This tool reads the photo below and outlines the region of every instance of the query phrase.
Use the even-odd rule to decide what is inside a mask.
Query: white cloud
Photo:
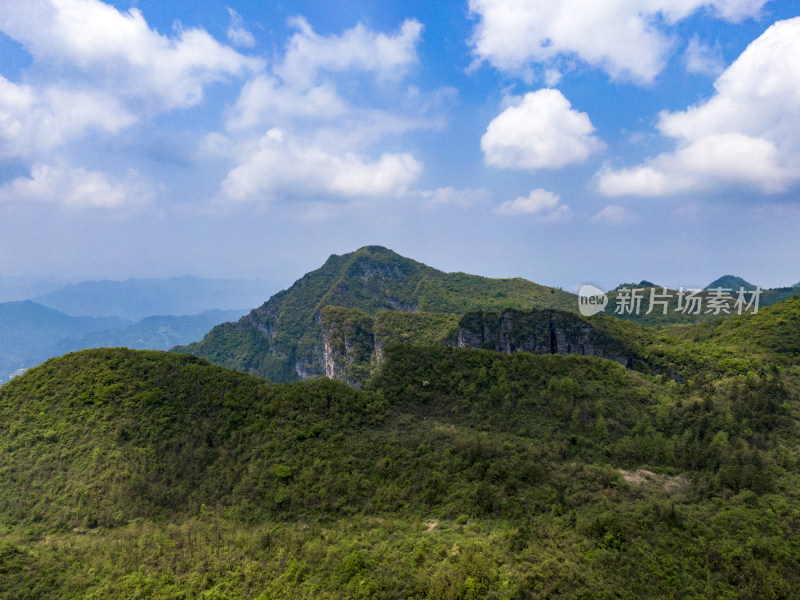
[[[72,87],[80,83],[114,96],[132,112],[149,114],[194,106],[202,100],[204,86],[227,77],[263,69],[263,61],[243,56],[229,47],[220,44],[205,31],[197,29],[178,29],[173,37],[164,36],[150,28],[137,8],[124,13],[98,0],[30,0],[23,3],[6,3],[0,11],[0,30],[23,45],[35,59],[54,69],[54,74],[66,80],[73,76]]]
[[[284,56],[277,59],[271,71],[258,74],[245,85],[235,105],[229,109],[226,122],[228,140],[214,135],[207,139],[209,151],[232,156],[235,163],[221,186],[220,198],[224,200],[269,200],[277,196],[298,197],[334,196],[339,199],[402,194],[417,178],[423,167],[410,153],[386,152],[375,158],[374,148],[390,136],[394,138],[412,129],[439,127],[442,121],[436,115],[442,105],[451,101],[454,92],[449,87],[427,95],[412,86],[395,93],[397,109],[373,108],[368,94],[350,94],[347,99],[340,94],[338,83],[341,74],[351,73],[366,74],[369,80],[397,81],[416,60],[416,47],[423,27],[418,22],[407,19],[393,35],[372,31],[360,24],[338,35],[319,36],[303,18],[297,17],[290,21],[298,30],[289,40]]]
[[[606,168],[598,174],[600,191],[608,195],[631,195],[654,196],[693,191],[721,189],[735,185],[743,185],[769,193],[781,192],[800,180],[800,17],[776,23],[750,45],[715,83],[716,94],[707,102],[676,113],[662,112],[657,129],[663,134],[677,140],[677,150],[650,159],[640,166],[618,170]]]
[[[262,133],[267,129],[277,127],[283,130],[310,131],[327,146],[356,147],[381,141],[388,136],[398,136],[412,129],[434,129],[442,126],[441,107],[452,100],[452,88],[444,88],[432,94],[422,94],[413,87],[396,96],[403,106],[395,110],[374,108],[362,105],[356,105],[341,97],[334,83],[326,82],[303,89],[283,84],[278,78],[268,74],[262,74],[249,81],[244,87],[234,107],[229,112],[225,128],[232,134]]]
[[[16,84],[7,80],[0,75],[0,157],[25,156],[48,150],[62,144],[69,139],[79,136],[92,129],[115,133],[134,122],[135,118],[113,98],[100,92],[76,91],[55,87],[39,90],[31,86]]]
[[[251,32],[245,26],[242,17],[234,10],[228,7],[228,11],[231,19],[230,25],[227,31],[227,35],[228,39],[233,45],[242,47],[251,48],[256,45],[255,40]]]
[[[455,206],[461,208],[467,208],[478,202],[485,200],[489,195],[487,190],[483,189],[457,189],[450,186],[438,188],[434,190],[423,190],[418,193],[428,207],[439,206]]]
[[[370,31],[360,23],[340,36],[321,36],[315,33],[307,21],[301,17],[296,17],[289,22],[298,30],[289,41],[288,48],[281,64],[276,68],[276,72],[285,81],[301,87],[309,87],[316,78],[319,71],[345,71],[349,70],[372,72],[383,78],[394,79],[404,74],[406,69],[417,60],[416,45],[420,39],[423,26],[414,19],[404,21],[398,33],[393,36]]]
[[[314,145],[302,145],[290,139],[280,129],[273,129],[261,138],[258,148],[245,156],[238,166],[231,170],[222,184],[222,195],[225,199],[238,201],[271,200],[278,194],[329,195],[344,197],[394,195],[404,192],[418,177],[423,166],[411,155],[384,153],[378,160],[372,161],[352,152],[332,152]]]
[[[404,21],[396,35],[374,32],[359,24],[339,35],[320,36],[314,32],[309,24],[300,16],[289,20],[299,31],[290,38],[284,56],[277,61],[272,73],[263,73],[248,81],[228,117],[227,128],[231,130],[276,126],[286,127],[286,121],[292,119],[340,120],[344,116],[356,116],[361,123],[389,120],[385,111],[358,108],[360,98],[353,104],[341,97],[333,79],[321,77],[323,71],[341,73],[346,71],[372,74],[379,79],[399,80],[410,64],[416,62],[416,47],[423,26],[413,20]],[[412,86],[407,92],[404,103],[424,109],[426,103],[439,102],[442,94],[452,94],[452,89],[448,88],[429,99]],[[354,123],[347,123],[344,129],[352,130]]]
[[[696,34],[690,41],[687,47],[684,58],[687,72],[692,73],[715,76],[719,75],[724,71],[725,67],[720,47],[718,45],[713,48],[701,42]]]
[[[571,212],[568,206],[560,204],[560,197],[543,189],[535,189],[526,197],[519,197],[513,200],[506,201],[495,208],[494,213],[504,216],[535,215],[540,222],[553,222],[565,219]]]
[[[33,202],[53,204],[78,208],[123,209],[147,203],[152,198],[152,190],[135,171],[131,170],[122,181],[97,171],[88,171],[82,167],[76,168],[38,164],[32,168],[30,177],[20,177],[0,187],[0,202]]]
[[[498,168],[535,169],[557,169],[569,164],[584,162],[590,155],[605,147],[601,141],[592,135],[594,128],[588,116],[571,108],[571,104],[560,91],[553,89],[543,89],[526,94],[518,104],[508,107],[491,122],[481,140],[481,144],[486,164]]]
[[[613,78],[627,78],[644,83],[650,82],[661,72],[673,47],[673,41],[663,28],[682,20],[703,7],[710,9],[717,18],[735,22],[757,15],[767,0],[561,0],[470,0],[469,9],[479,20],[472,41],[473,49],[477,58],[503,70],[521,71],[533,63],[549,65],[561,58],[576,56],[592,66],[603,69]]]
[[[338,118],[351,110],[350,106],[339,96],[334,86],[327,83],[300,90],[283,85],[277,78],[263,73],[249,81],[244,87],[227,123],[227,127],[233,130],[248,129],[287,117],[310,117],[329,120]]]
[[[631,221],[633,216],[624,207],[617,205],[608,205],[592,217],[589,221],[594,223],[621,224]]]

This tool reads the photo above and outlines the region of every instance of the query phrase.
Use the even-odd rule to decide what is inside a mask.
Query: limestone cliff
[[[575,295],[520,279],[490,279],[462,273],[445,273],[378,246],[368,246],[346,255],[332,255],[322,267],[303,276],[288,289],[277,294],[236,323],[227,323],[214,328],[202,341],[173,349],[203,357],[223,366],[248,372],[276,381],[293,381],[333,373],[336,378],[353,381],[353,369],[367,371],[376,345],[363,338],[364,332],[359,324],[353,332],[335,331],[329,329],[335,320],[328,322],[327,342],[324,338],[323,311],[329,306],[357,309],[374,319],[381,310],[406,314],[448,314],[450,318],[476,309],[497,310],[507,307],[552,307],[576,310],[577,304]],[[421,323],[438,323],[442,318],[422,318]],[[379,349],[391,336],[377,341]]]
[[[376,361],[375,354],[375,340],[373,332],[373,318],[357,309],[334,306],[326,306],[321,312],[322,341],[323,339],[321,361],[327,377],[342,380],[352,385],[360,387],[369,376]]]
[[[599,329],[577,315],[555,310],[543,310],[521,311],[508,309],[498,313],[479,311],[464,315],[459,322],[456,337],[450,340],[450,346],[490,349],[507,354],[518,352],[545,353],[566,355],[576,354],[610,359],[630,368],[638,357],[635,351],[624,343]]]

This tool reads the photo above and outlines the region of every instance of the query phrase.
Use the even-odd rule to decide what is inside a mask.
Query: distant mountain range
[[[240,317],[247,309],[258,305],[278,289],[279,283],[261,280],[225,279],[205,279],[188,276],[165,279],[129,279],[125,281],[90,281],[62,286],[54,282],[37,281],[27,278],[0,278],[0,297],[17,298],[27,293],[39,294],[31,298],[0,303],[0,382],[53,356],[87,348],[123,346],[136,349],[165,349],[195,341],[216,324]]]
[[[94,331],[119,329],[131,325],[130,321],[114,317],[73,317],[28,300],[16,302],[0,303],[0,381],[6,380],[8,375],[18,370],[32,366],[59,353],[48,350],[58,341],[69,338],[78,339]]]
[[[0,383],[21,371],[34,366],[51,357],[78,350],[103,347],[127,347],[135,349],[151,349],[166,350],[178,344],[184,344],[200,339],[213,325],[240,317],[244,310],[210,311],[190,316],[160,316],[148,317],[136,323],[116,317],[79,317],[71,316],[28,300],[17,302],[0,303]]]
[[[123,281],[89,281],[66,286],[58,290],[31,298],[38,303],[71,316],[91,315],[97,317],[113,316],[134,321],[155,315],[194,315],[210,310],[237,310],[257,306],[281,287],[279,283],[263,280],[223,279],[205,279],[186,276],[163,279],[130,279]]]
[[[135,349],[167,350],[178,344],[183,344],[200,339],[212,327],[220,323],[241,317],[244,311],[240,310],[211,310],[196,315],[182,316],[151,316],[129,326],[119,329],[111,329],[92,332],[76,340],[66,339],[53,346],[56,355],[90,348],[115,347],[124,347]]]
[[[29,277],[16,276],[12,277],[0,277],[0,302],[6,302],[21,301],[31,299],[37,296],[53,292],[64,287],[66,282],[49,279],[41,279]]]

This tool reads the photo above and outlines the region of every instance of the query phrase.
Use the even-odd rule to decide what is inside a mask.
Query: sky
[[[570,290],[589,282],[604,289],[644,279],[675,288],[705,285],[723,274],[735,274],[766,288],[800,283],[800,5],[794,0],[520,0],[295,2],[154,0],[0,0],[0,277],[116,279],[186,275],[292,281],[335,255],[375,243],[440,269],[498,277],[517,276]]]

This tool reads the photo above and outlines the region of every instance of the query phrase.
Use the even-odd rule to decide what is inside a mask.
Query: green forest
[[[320,307],[319,331],[352,362],[358,385],[321,376],[301,381],[273,382],[184,353],[111,349],[87,350],[52,359],[0,387],[0,597],[12,599],[110,598],[209,599],[358,598],[436,599],[533,598],[797,598],[800,591],[800,299],[796,295],[753,314],[651,328],[601,315],[587,320],[568,313],[513,307],[463,315],[429,309],[407,312],[342,303]],[[505,333],[525,339],[542,322],[585,333],[584,339],[632,359],[629,363],[579,353],[502,351],[488,347],[459,347],[450,336],[454,330],[479,330],[503,319],[515,325]],[[380,357],[364,351],[367,339],[379,342]]]

